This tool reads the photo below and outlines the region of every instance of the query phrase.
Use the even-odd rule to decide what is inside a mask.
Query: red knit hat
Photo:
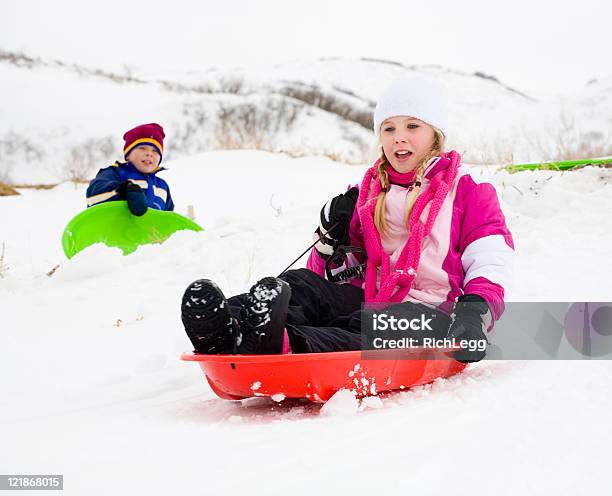
[[[127,157],[132,150],[138,146],[145,144],[155,147],[160,155],[160,163],[163,152],[163,140],[165,136],[163,129],[159,124],[152,123],[140,125],[126,132],[123,137],[125,141],[124,152],[124,157],[127,161]]]

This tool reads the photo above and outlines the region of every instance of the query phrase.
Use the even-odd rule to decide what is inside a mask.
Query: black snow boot
[[[240,323],[236,344],[238,354],[281,354],[288,307],[291,296],[291,287],[284,281],[274,277],[265,277],[252,286],[246,298],[246,302],[241,312]]]
[[[232,352],[234,344],[234,324],[228,304],[222,292],[214,282],[206,279],[200,279],[189,285],[184,294],[181,307],[181,318],[187,334],[191,341],[196,352],[202,354],[223,354]]]

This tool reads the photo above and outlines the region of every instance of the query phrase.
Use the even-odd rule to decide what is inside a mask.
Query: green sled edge
[[[117,247],[121,249],[124,255],[128,255],[144,244],[162,243],[174,233],[181,230],[203,231],[203,228],[193,221],[175,212],[161,211],[149,208],[143,216],[138,217],[131,214],[125,201],[112,201],[91,207],[81,212],[71,219],[64,230],[62,237],[62,245],[65,255],[69,259],[87,247],[97,243],[103,243],[111,247]]]

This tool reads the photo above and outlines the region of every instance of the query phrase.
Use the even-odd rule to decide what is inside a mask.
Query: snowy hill
[[[167,159],[177,158],[215,149],[257,149],[286,152],[294,156],[325,156],[349,163],[365,163],[372,159],[375,142],[370,127],[372,109],[378,94],[389,81],[403,73],[413,71],[434,74],[449,94],[451,113],[449,145],[462,152],[466,161],[476,163],[501,163],[558,158],[573,152],[609,154],[612,106],[610,83],[600,81],[587,86],[583,92],[560,99],[528,95],[484,74],[470,74],[434,66],[404,66],[394,62],[366,59],[325,59],[250,69],[206,70],[167,74],[116,74],[51,60],[43,60],[0,50],[0,78],[3,90],[0,94],[0,180],[22,183],[54,182],[70,178],[88,178],[100,167],[117,158],[122,146],[121,133],[136,124],[153,121],[162,122],[167,132]]]
[[[126,258],[115,250],[96,245],[67,262],[61,251],[60,236],[66,221],[84,207],[84,186],[65,183],[47,191],[21,190],[22,196],[0,197],[4,269],[0,273],[0,439],[0,465],[5,473],[64,473],[65,494],[282,494],[311,495],[315,483],[324,494],[487,494],[609,494],[607,445],[612,433],[604,420],[612,408],[609,392],[611,365],[609,361],[483,362],[450,379],[329,411],[308,403],[254,399],[236,403],[216,399],[195,364],[179,361],[180,353],[191,349],[180,323],[179,302],[185,286],[201,276],[215,279],[227,295],[243,291],[261,276],[279,273],[309,243],[323,201],[360,178],[365,169],[320,158],[300,158],[254,151],[221,151],[168,161],[167,175],[181,214],[191,205],[205,232],[180,232],[161,245],[145,246]],[[612,170],[590,168],[568,173],[533,172],[511,175],[488,168],[473,168],[474,174],[495,184],[518,250],[515,301],[612,301],[608,242],[612,201]]]

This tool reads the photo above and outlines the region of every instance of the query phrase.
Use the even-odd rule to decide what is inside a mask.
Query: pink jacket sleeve
[[[461,221],[459,240],[459,247],[464,274],[463,290],[465,294],[477,294],[488,302],[494,320],[499,319],[505,309],[504,302],[512,288],[513,267],[515,251],[512,236],[506,224],[494,186],[488,183],[476,184],[470,176],[464,176],[460,195]]]

